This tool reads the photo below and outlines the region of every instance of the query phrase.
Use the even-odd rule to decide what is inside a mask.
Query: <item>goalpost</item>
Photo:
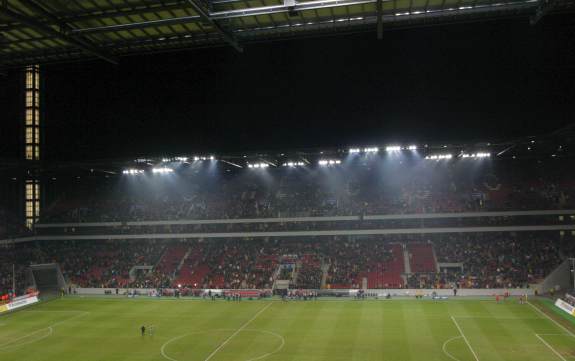
[[[60,295],[61,291],[66,289],[66,283],[58,265],[54,263],[50,264],[30,265],[30,271],[35,287],[39,291],[42,298],[52,298]]]

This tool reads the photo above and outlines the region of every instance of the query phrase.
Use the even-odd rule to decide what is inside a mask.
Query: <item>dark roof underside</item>
[[[340,32],[377,31],[379,36],[387,29],[513,17],[531,17],[531,22],[550,12],[557,13],[575,10],[575,1],[571,0],[541,2],[536,0],[275,0],[65,0],[8,0],[0,3],[0,65],[11,67],[37,63],[46,63],[91,58],[99,58],[112,63],[117,62],[118,56],[214,46],[231,46],[240,51],[245,44],[302,36],[315,36]]]

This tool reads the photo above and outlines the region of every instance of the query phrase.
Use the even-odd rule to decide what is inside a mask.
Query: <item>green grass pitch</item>
[[[464,299],[441,301],[407,299],[379,300],[258,301],[227,302],[203,300],[91,298],[70,297],[49,302],[0,317],[0,360],[5,361],[211,361],[360,360],[407,361],[562,361],[575,360],[575,335],[530,305],[520,305],[514,299],[501,305],[487,299]],[[154,324],[155,334],[140,335],[140,326]]]

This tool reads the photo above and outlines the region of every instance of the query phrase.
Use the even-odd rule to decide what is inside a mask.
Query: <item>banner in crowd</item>
[[[36,303],[39,301],[38,297],[35,295],[30,296],[26,295],[28,296],[24,296],[16,298],[11,302],[7,304],[0,306],[0,313],[10,311],[29,305]]]
[[[573,316],[575,316],[575,307],[563,300],[559,298],[558,298],[555,303],[555,307],[556,306],[567,313]]]

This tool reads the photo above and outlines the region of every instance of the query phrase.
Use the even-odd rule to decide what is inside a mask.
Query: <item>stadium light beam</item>
[[[487,158],[491,157],[491,154],[489,153],[483,152],[479,152],[477,153],[462,153],[461,156],[463,158]]]
[[[234,166],[238,168],[244,168],[241,165],[228,161],[222,159],[221,161],[227,164]]]
[[[170,168],[164,167],[160,167],[158,168],[152,168],[152,173],[159,174],[165,174],[172,173],[174,170]]]
[[[248,168],[253,168],[257,169],[264,168],[268,168],[270,164],[262,162],[260,163],[250,163],[248,164]]]
[[[388,152],[396,152],[401,150],[401,147],[399,146],[388,146],[384,149]]]
[[[433,155],[429,155],[425,157],[425,159],[430,160],[447,160],[452,158],[454,156],[451,154],[435,154]]]
[[[143,174],[144,172],[144,170],[140,169],[136,169],[130,168],[132,169],[124,169],[122,172],[123,174],[128,175],[136,175]]]
[[[328,159],[321,159],[323,160],[319,160],[318,163],[321,166],[329,166],[342,164],[340,160]]]
[[[282,166],[287,167],[296,167],[305,166],[305,163],[303,162],[296,162],[290,161],[282,164],[284,165]]]

